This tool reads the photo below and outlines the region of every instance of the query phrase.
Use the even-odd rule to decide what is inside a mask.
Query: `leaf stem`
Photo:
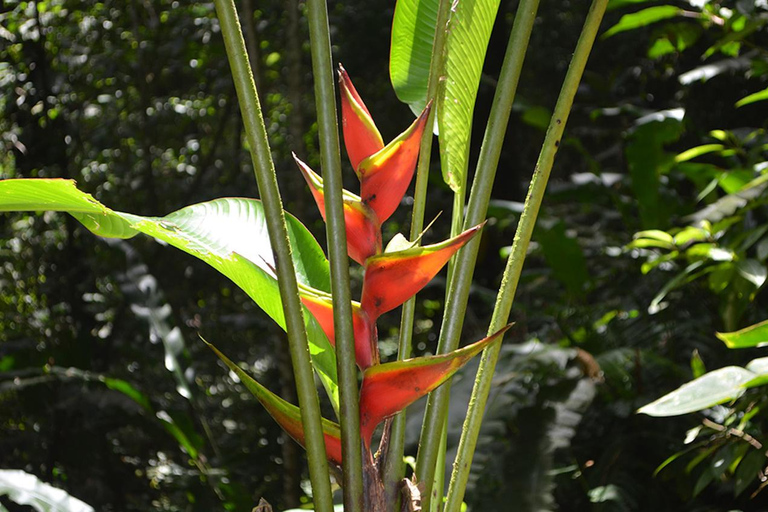
[[[444,50],[446,35],[446,27],[450,12],[451,0],[440,0],[433,44],[427,90],[427,104],[431,101],[433,106],[427,120],[421,143],[416,178],[410,233],[410,239],[415,240],[423,230],[427,188],[433,138],[433,128],[435,121],[435,101],[440,83],[439,78],[444,65]],[[400,495],[399,486],[405,472],[405,464],[403,459],[405,434],[405,412],[401,411],[393,418],[389,449],[384,471],[384,481],[387,503],[393,505],[397,503]],[[402,311],[398,349],[398,360],[404,360],[411,356],[412,339],[415,314],[415,296],[404,303]]]
[[[342,198],[342,182],[336,102],[327,7],[326,0],[309,0],[307,4],[311,52],[320,140],[321,165],[324,181],[328,249],[330,258],[331,286],[333,300],[334,322],[340,401],[340,423],[342,436],[344,509],[350,512],[363,512],[363,477],[359,417],[359,401],[350,287],[346,232]]]
[[[333,511],[328,464],[326,458],[318,395],[315,385],[304,321],[282,204],[260,105],[235,5],[233,0],[214,0],[241,110],[254,167],[254,171],[266,215],[267,227],[276,261],[279,288],[286,320],[286,325],[305,437],[315,508],[319,512],[329,512]]]
[[[502,281],[488,332],[495,332],[507,323],[530,241],[557,150],[584,70],[607,5],[608,0],[593,0],[559,95],[534,172]],[[458,512],[461,508],[473,456],[501,345],[498,341],[485,350],[481,359],[462,432],[449,487],[445,512]],[[539,3],[535,0],[531,4]]]
[[[491,111],[485,133],[470,194],[464,226],[468,227],[479,224],[485,219],[495,176],[509,118],[538,6],[540,0],[522,0],[515,18]],[[480,242],[479,237],[467,244],[459,253],[455,266],[456,279],[451,283],[443,319],[438,348],[438,352],[446,352],[457,348]],[[447,402],[449,394],[450,381],[430,395],[422,431],[417,462],[417,476],[426,485],[431,485],[439,448],[439,434],[447,414]],[[431,494],[428,490],[422,495],[429,500]],[[425,508],[430,505],[422,503]]]

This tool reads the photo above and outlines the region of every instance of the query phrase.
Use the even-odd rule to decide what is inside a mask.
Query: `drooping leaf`
[[[63,490],[52,486],[40,480],[36,476],[21,470],[0,469],[0,496],[6,495],[12,501],[19,505],[27,505],[39,512],[94,512],[93,508],[80,500],[70,495]]]
[[[300,409],[296,406],[284,400],[260,384],[243,370],[207,341],[203,340],[225,364],[231,371],[235,373],[243,384],[264,407],[285,432],[301,445],[305,447],[305,438]],[[338,465],[342,464],[340,431],[339,425],[322,417],[322,426],[324,435],[326,452],[328,459]]]
[[[441,243],[392,253],[385,253],[370,258],[366,264],[361,303],[362,307],[374,322],[382,314],[398,306],[414,295],[430,281],[448,261],[450,257],[480,231],[482,224],[469,229],[455,237]]]
[[[413,177],[418,157],[421,138],[430,110],[429,104],[416,120],[400,135],[381,150],[362,161],[358,167],[358,173],[361,183],[361,200],[375,211],[379,222],[385,222],[398,207]]]
[[[733,366],[729,366],[708,373],[683,385],[677,389],[651,403],[640,408],[637,412],[653,416],[676,416],[705,409],[738,398],[745,390],[745,385],[758,375],[744,368]]]
[[[726,344],[729,348],[743,348],[760,347],[768,345],[768,320],[763,321],[735,332],[719,333],[715,335]]]
[[[499,5],[499,0],[481,0],[471,2],[461,1],[456,3],[451,11],[445,43],[445,61],[443,74],[445,78],[444,94],[440,96],[437,107],[442,171],[444,180],[452,190],[457,191],[466,178],[473,113],[485,56]]]
[[[358,303],[353,301],[352,306],[354,336],[356,356],[356,362],[363,371],[368,367],[379,363],[376,326]],[[300,290],[301,299],[304,305],[315,318],[323,329],[331,344],[335,347],[335,334],[332,295],[302,286]]]
[[[414,114],[421,112],[426,104],[427,88],[438,13],[438,0],[397,0],[393,19],[390,55],[390,78],[396,94],[399,100],[409,105]]]
[[[621,32],[631,30],[652,24],[653,23],[678,16],[683,11],[675,6],[667,5],[646,8],[635,13],[627,14],[621,17],[618,23],[607,30],[601,37],[606,38]]]
[[[502,339],[503,334],[511,327],[511,323],[492,335],[472,344],[449,353],[440,355],[416,358],[373,366],[365,370],[360,395],[360,416],[361,434],[366,445],[370,446],[371,437],[377,425],[385,419],[395,414],[442,384],[473,357],[494,341]]]
[[[140,232],[167,243],[204,261],[229,278],[242,289],[284,329],[285,322],[279,290],[273,269],[274,263],[263,207],[260,201],[246,198],[225,198],[189,206],[163,217],[144,217],[112,210],[100,203],[90,195],[78,190],[72,180],[48,179],[10,179],[0,181],[0,211],[40,211],[49,210],[69,213],[95,234],[110,238],[129,238]],[[292,255],[299,282],[326,292],[330,287],[328,263],[317,241],[299,221],[290,215],[285,215],[292,248]],[[319,325],[309,314],[305,317],[312,361],[336,409],[338,405],[338,396],[335,353]]]
[[[339,81],[341,96],[342,126],[346,150],[353,168],[356,172],[360,162],[384,147],[382,138],[367,108],[356,90],[345,69],[340,64],[339,69]]]
[[[380,221],[374,210],[363,202],[359,197],[345,190],[343,190],[343,207],[347,237],[348,256],[363,266],[368,257],[381,253],[382,245]],[[306,181],[309,186],[322,216],[325,220],[325,206],[323,182],[322,178],[294,155],[296,161]]]

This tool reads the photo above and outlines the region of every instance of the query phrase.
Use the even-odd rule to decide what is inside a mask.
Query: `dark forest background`
[[[759,493],[765,479],[768,393],[758,387],[735,403],[676,418],[650,418],[634,411],[706,370],[758,358],[761,349],[730,351],[713,334],[738,329],[766,319],[765,266],[768,255],[768,211],[762,187],[743,201],[726,201],[768,170],[765,101],[736,107],[736,101],[768,87],[768,11],[764,0],[640,2],[612,1],[601,32],[620,22],[622,16],[651,7],[676,6],[679,13],[656,21],[652,16],[596,43],[565,134],[512,314],[516,325],[506,339],[466,501],[472,510],[655,511],[767,510],[768,492]],[[304,452],[288,439],[200,341],[200,333],[286,399],[295,401],[285,334],[238,289],[207,265],[144,237],[123,241],[98,239],[66,214],[0,214],[0,469],[25,469],[103,511],[250,511],[263,496],[280,511],[309,501]],[[146,215],[164,215],[189,204],[224,196],[256,196],[257,190],[218,24],[212,3],[159,0],[25,1],[0,1],[0,177],[68,177],[112,209]],[[542,1],[502,156],[464,331],[466,340],[480,339],[487,326],[501,274],[548,119],[589,4],[587,0]],[[290,154],[291,150],[319,170],[317,133],[306,20],[302,1],[238,1],[285,204],[324,243],[324,225]],[[414,119],[408,107],[397,101],[387,75],[393,0],[329,2],[334,60],[344,64],[387,141]],[[504,0],[494,29],[475,112],[472,158],[476,158],[517,2]],[[443,306],[444,278],[438,278],[418,296],[415,348],[420,354],[434,351]],[[473,376],[472,365],[455,379],[448,458],[451,463]],[[450,211],[452,194],[442,181],[435,156],[426,218]],[[399,314],[379,320],[383,356],[394,354]],[[636,233],[652,228],[674,239],[665,245],[631,244]],[[409,225],[409,208],[401,207],[388,225],[385,241]],[[450,224],[445,213],[426,236],[426,242],[445,238]],[[408,411],[412,454],[420,426],[419,405]],[[656,475],[665,458],[688,449]],[[345,160],[346,181],[356,179]]]

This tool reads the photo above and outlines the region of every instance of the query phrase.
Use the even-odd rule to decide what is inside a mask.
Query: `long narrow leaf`
[[[301,445],[305,447],[305,437],[299,408],[276,395],[260,384],[237,365],[229,359],[215,347],[206,341],[209,347],[240,380],[253,395],[264,407],[278,424],[296,441]],[[340,430],[338,424],[323,418],[322,423],[326,449],[328,459],[340,466],[342,461],[341,451]]]

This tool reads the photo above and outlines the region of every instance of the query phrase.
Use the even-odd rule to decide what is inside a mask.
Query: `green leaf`
[[[618,23],[606,31],[602,36],[603,39],[607,38],[618,33],[639,28],[666,19],[672,18],[680,14],[682,10],[674,6],[666,5],[662,6],[650,7],[634,13],[625,15],[621,17]]]
[[[760,347],[768,345],[768,319],[759,323],[750,326],[735,332],[719,333],[715,335],[730,348],[743,348]]]
[[[751,484],[757,480],[762,470],[765,466],[767,461],[763,450],[751,450],[740,463],[735,473],[734,494],[737,497],[745,491]]]
[[[7,495],[9,499],[18,504],[30,506],[39,512],[94,512],[93,508],[85,503],[71,496],[64,491],[41,481],[34,475],[18,470],[0,469],[0,496]]]
[[[756,288],[759,288],[765,283],[768,273],[765,266],[756,260],[752,259],[746,259],[738,262],[736,266],[740,275],[750,282],[755,285]]]
[[[749,95],[737,101],[735,105],[737,109],[738,108],[756,102],[768,100],[768,88],[763,90]]]
[[[409,105],[414,114],[418,115],[426,105],[427,87],[438,12],[438,0],[398,0],[395,7],[392,29],[392,36],[390,54],[390,77],[396,94],[399,100]]]
[[[91,196],[76,189],[74,181],[50,179],[14,179],[0,181],[0,211],[33,211],[50,210],[70,213],[95,234],[106,237],[128,238],[140,232],[167,243],[204,261],[229,278],[243,290],[285,330],[285,324],[278,284],[273,272],[274,262],[262,202],[253,199],[239,198],[225,198],[189,206],[163,217],[144,217],[114,211],[101,204]],[[326,292],[330,288],[328,263],[318,243],[305,227],[294,217],[286,214],[286,219],[298,281]],[[305,313],[305,319],[313,364],[335,407],[338,407],[338,397],[335,354],[323,331],[311,315]]]
[[[570,293],[579,296],[584,295],[586,286],[590,278],[584,254],[576,238],[568,236],[564,222],[560,222],[551,229],[547,230],[542,230],[536,235],[541,246],[546,262],[552,269],[554,277],[564,284]]]
[[[706,144],[689,149],[679,154],[675,158],[675,162],[685,162],[689,160],[693,159],[705,154],[722,150],[725,147],[721,144]]]
[[[657,417],[674,416],[699,411],[738,398],[744,391],[744,385],[756,377],[756,374],[744,368],[733,366],[729,366],[708,373],[683,385],[677,389],[653,402],[640,408],[637,412]]]
[[[443,178],[453,191],[458,191],[466,179],[473,113],[484,60],[499,5],[499,0],[482,0],[480,1],[462,1],[455,3],[449,20],[445,46],[444,93],[438,100],[437,110],[441,159]]]

